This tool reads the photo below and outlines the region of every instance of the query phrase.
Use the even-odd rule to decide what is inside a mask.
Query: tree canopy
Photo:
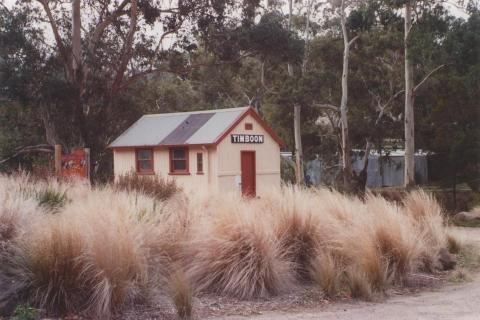
[[[71,5],[58,0],[19,1],[13,8],[0,7],[0,160],[9,158],[0,165],[5,170],[30,165],[35,159],[33,153],[27,152],[9,159],[21,147],[61,144],[65,147],[87,146],[91,147],[96,179],[111,176],[111,155],[106,146],[142,114],[251,105],[267,120],[286,142],[288,150],[295,150],[293,126],[294,104],[301,106],[301,134],[305,160],[320,157],[334,172],[340,163],[341,151],[338,113],[331,107],[339,104],[341,93],[343,39],[337,15],[319,5],[311,17],[306,14],[309,1],[296,1],[292,29],[288,29],[288,15],[281,4],[270,2],[266,5],[257,0],[180,1],[177,5],[167,5],[162,1],[89,1],[80,1],[81,22],[80,57],[76,57]],[[480,10],[472,3],[464,18],[454,17],[441,3],[430,3],[424,7],[410,39],[416,84],[429,77],[415,93],[416,147],[446,156],[449,164],[444,178],[472,182],[479,173],[480,137]],[[349,114],[351,149],[364,149],[368,139],[378,151],[403,146],[403,17],[398,9],[401,4],[389,1],[369,0],[352,4],[346,20],[349,37],[359,36],[350,48],[348,110]],[[310,19],[309,36],[305,35],[306,19]],[[308,53],[308,66],[303,64]],[[443,67],[430,74],[438,65]],[[288,65],[294,69],[289,75]]]

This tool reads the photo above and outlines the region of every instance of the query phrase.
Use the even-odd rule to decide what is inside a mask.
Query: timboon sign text
[[[231,142],[234,143],[264,143],[264,135],[257,135],[239,134],[231,134]]]

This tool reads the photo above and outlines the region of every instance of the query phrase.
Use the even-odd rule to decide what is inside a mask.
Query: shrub
[[[137,175],[134,171],[129,173],[125,174],[118,177],[114,184],[114,188],[118,190],[127,191],[135,191],[140,192],[155,198],[155,199],[163,201],[169,198],[176,193],[180,191],[180,189],[177,185],[174,180],[165,179],[158,175],[147,176]]]

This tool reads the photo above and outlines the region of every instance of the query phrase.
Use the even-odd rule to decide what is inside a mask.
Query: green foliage
[[[130,63],[132,74],[125,73],[124,80],[134,75],[135,80],[113,95],[110,86],[128,22],[108,29],[93,53],[84,48],[89,71],[81,104],[84,115],[80,116],[77,109],[76,88],[65,76],[65,68],[57,51],[43,43],[50,41],[38,25],[42,13],[26,2],[10,11],[0,7],[0,159],[10,155],[20,146],[56,141],[68,147],[84,143],[91,148],[95,177],[107,180],[112,171],[112,155],[104,147],[143,114],[254,105],[286,143],[288,150],[294,150],[293,127],[293,103],[301,104],[302,138],[305,160],[320,157],[327,166],[336,170],[340,156],[338,127],[332,126],[336,119],[332,111],[318,107],[319,102],[339,106],[341,95],[341,85],[343,42],[336,14],[316,8],[310,23],[312,27],[307,66],[302,67],[305,50],[305,37],[306,14],[295,14],[292,18],[293,31],[287,32],[288,16],[274,9],[274,3],[267,12],[258,13],[259,0],[238,2],[218,1],[208,8],[193,0],[182,2],[177,17],[161,15],[156,2],[139,1],[139,10],[146,22],[139,27],[138,42],[134,44]],[[415,67],[415,84],[419,83],[430,71],[441,65],[446,65],[431,76],[415,93],[416,147],[433,151],[446,159],[445,184],[467,182],[473,187],[479,184],[480,138],[478,102],[480,98],[480,46],[479,11],[470,5],[467,20],[456,18],[440,4],[425,1],[409,40]],[[347,25],[350,38],[360,36],[351,46],[349,69],[349,124],[352,149],[364,149],[366,139],[374,143],[376,149],[383,149],[403,138],[403,40],[403,18],[398,9],[405,5],[403,0],[383,1],[371,0],[348,9]],[[154,49],[158,41],[145,30],[159,22],[165,22],[166,31],[174,34],[174,44],[155,53]],[[2,169],[14,170],[20,165],[30,170],[39,158],[34,155],[24,155],[0,165]],[[59,18],[59,29],[69,35],[69,19],[67,14]],[[86,37],[96,26],[94,22],[84,25]],[[188,21],[190,36],[186,36],[180,21]],[[381,118],[378,106],[388,102],[388,107]],[[84,11],[89,5],[95,17],[98,8],[86,1]],[[292,66],[293,76],[287,73],[287,62]],[[150,66],[163,72],[151,72]]]
[[[40,205],[48,209],[49,211],[54,212],[63,207],[68,200],[65,192],[59,192],[48,187],[36,193],[36,198]]]
[[[295,181],[295,170],[293,166],[294,165],[293,160],[287,160],[282,157],[281,160],[281,178],[283,182],[289,184],[293,184]]]
[[[40,319],[40,313],[38,309],[36,309],[24,304],[23,304],[16,306],[13,317],[10,319],[15,320],[33,320]]]

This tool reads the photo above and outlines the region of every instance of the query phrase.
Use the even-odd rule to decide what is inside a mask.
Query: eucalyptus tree
[[[258,4],[256,0],[241,2],[222,0],[217,2],[190,0],[175,2],[158,0],[152,1],[128,0],[75,0],[71,1],[51,0],[33,0],[29,1],[18,1],[9,14],[26,12],[29,25],[47,25],[47,33],[39,33],[41,45],[40,55],[43,59],[37,66],[55,67],[55,77],[66,89],[67,97],[57,105],[48,102],[42,112],[46,120],[44,124],[49,133],[49,143],[61,143],[68,147],[85,145],[92,149],[92,160],[99,165],[108,153],[105,148],[115,135],[138,116],[138,111],[131,107],[132,97],[131,90],[140,90],[143,84],[154,76],[169,73],[184,77],[194,67],[189,60],[190,53],[196,50],[199,43],[205,44],[229,27],[242,24],[243,20],[250,17]],[[10,58],[23,62],[12,54]],[[70,127],[66,131],[59,127]]]
[[[415,76],[414,59],[411,48],[412,46],[412,36],[415,25],[422,21],[423,16],[424,16],[437,5],[443,3],[443,0],[404,0],[400,1],[393,1],[394,7],[403,7],[404,15],[404,37],[403,41],[404,49],[404,93],[405,91],[404,126],[405,154],[404,159],[404,186],[409,189],[415,185],[415,164],[414,160],[415,152],[415,114],[414,110],[415,96],[420,87],[436,72],[445,66],[444,64],[437,65],[430,71],[417,83],[415,83]]]
[[[330,103],[316,103],[317,107],[331,110],[335,113],[332,122],[332,126],[340,128],[341,168],[342,166],[343,186],[344,190],[348,192],[353,190],[352,180],[354,175],[352,165],[350,136],[349,135],[348,98],[350,49],[360,35],[356,32],[357,34],[352,36],[352,31],[355,32],[356,30],[349,29],[347,22],[347,8],[354,11],[362,2],[344,0],[330,1],[330,8],[327,12],[336,15],[341,31],[341,36],[343,44],[342,69],[341,80],[341,97],[339,105],[335,105]]]

